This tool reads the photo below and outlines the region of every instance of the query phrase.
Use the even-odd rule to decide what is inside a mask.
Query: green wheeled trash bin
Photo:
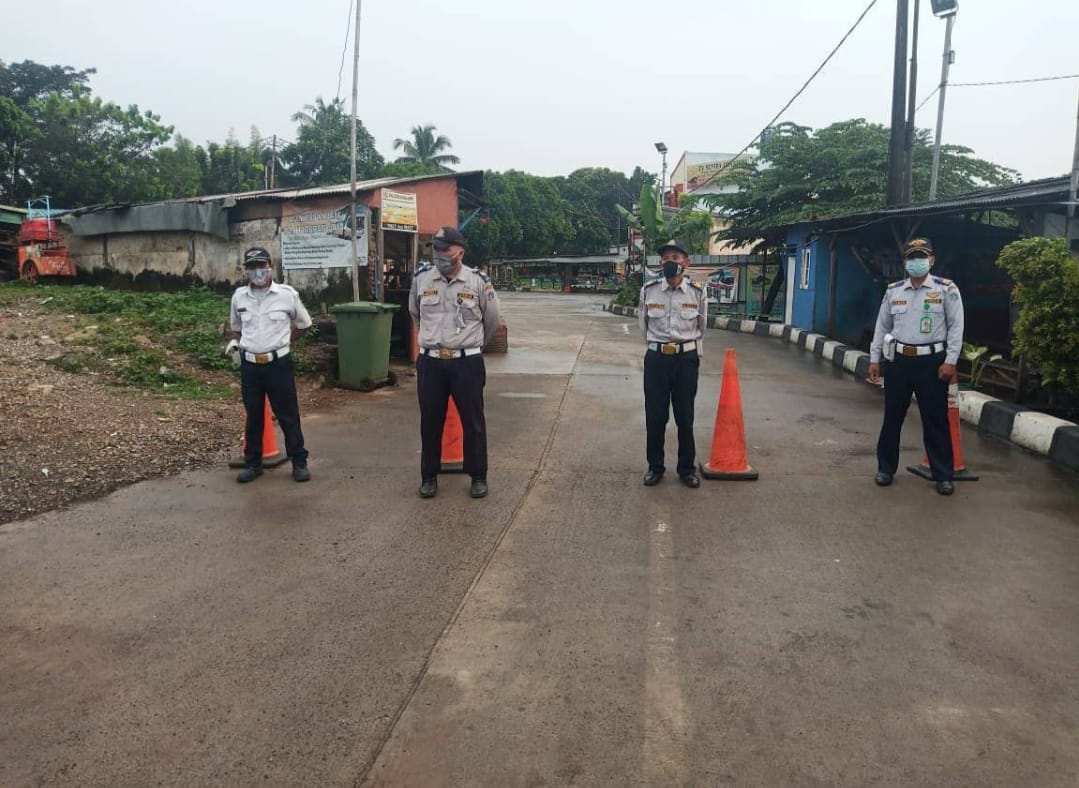
[[[331,306],[330,311],[336,315],[338,350],[338,385],[347,388],[369,391],[389,381],[389,354],[393,313],[400,305],[375,302],[349,302]]]

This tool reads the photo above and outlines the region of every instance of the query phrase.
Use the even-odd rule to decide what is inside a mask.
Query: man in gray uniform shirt
[[[437,494],[437,477],[441,464],[441,443],[449,396],[453,397],[461,419],[463,435],[464,471],[471,476],[470,494],[474,499],[487,496],[487,451],[483,393],[485,382],[485,367],[482,351],[500,327],[499,303],[488,276],[463,265],[465,239],[455,227],[447,226],[439,229],[432,238],[434,264],[417,269],[409,296],[409,309],[418,331],[417,386],[421,420],[421,497],[430,498]]]
[[[923,425],[924,443],[937,493],[950,496],[954,491],[953,453],[948,414],[948,387],[956,372],[956,365],[961,352],[964,323],[963,303],[957,286],[951,280],[929,275],[936,260],[930,240],[916,237],[906,244],[903,255],[908,278],[890,285],[883,298],[870,350],[869,381],[880,382],[882,356],[885,361],[885,415],[877,446],[878,471],[874,480],[878,486],[890,486],[898,467],[901,429],[912,395],[916,394]]]

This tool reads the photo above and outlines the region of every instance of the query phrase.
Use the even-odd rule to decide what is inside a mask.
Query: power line
[[[351,26],[353,13],[353,0],[350,0],[347,25],[346,26],[346,32],[341,59],[336,95],[336,100],[340,100],[340,92],[344,66],[348,48],[348,43],[350,39]]]
[[[957,83],[949,83],[949,87],[987,86],[1016,84],[1051,81],[1066,79],[1079,78],[1079,73],[1072,74],[1024,79],[983,82]]]
[[[962,83],[948,83],[948,87],[994,86],[1032,83],[1052,81],[1075,78],[1079,78],[1079,74],[1067,74],[1048,77],[1042,77],[1025,79]],[[916,111],[921,109],[940,89],[939,84],[918,106]]]
[[[794,95],[750,142],[745,145],[735,156],[722,164],[726,165],[720,168],[697,188],[697,190],[711,183],[728,169],[752,147],[799,97],[808,87],[861,23],[868,13],[876,5],[877,0],[871,0],[855,22],[838,43]]]

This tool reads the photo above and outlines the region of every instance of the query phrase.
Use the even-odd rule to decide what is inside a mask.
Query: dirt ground
[[[221,465],[239,453],[244,420],[237,373],[197,371],[200,380],[234,387],[235,398],[201,401],[179,399],[114,383],[105,376],[89,372],[67,372],[50,363],[79,338],[75,317],[40,312],[34,299],[30,298],[0,308],[0,524],[58,508],[79,500],[104,495],[124,485],[193,468]],[[325,365],[336,352],[332,345],[308,350],[308,366],[314,368],[310,378],[298,380],[301,414],[332,409],[356,400],[356,393],[323,386]]]

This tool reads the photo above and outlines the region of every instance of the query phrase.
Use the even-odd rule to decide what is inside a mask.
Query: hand
[[[223,350],[221,354],[227,357],[232,355],[234,351],[237,351],[239,347],[238,340],[236,339],[231,339],[227,344]]]
[[[869,365],[867,377],[868,381],[873,384],[878,384],[881,382],[880,373],[880,363],[872,363]]]
[[[945,382],[951,382],[952,378],[956,376],[956,367],[957,366],[945,363],[940,366],[938,370],[938,378]]]

